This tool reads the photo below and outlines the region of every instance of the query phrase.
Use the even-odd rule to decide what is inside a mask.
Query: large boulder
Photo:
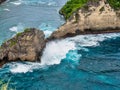
[[[27,29],[23,32],[22,33],[18,33],[16,36],[9,40],[3,43],[0,48],[0,64],[3,64],[7,62],[16,61],[20,60],[23,61],[29,61],[33,62],[36,61],[40,61],[40,57],[42,54],[43,49],[45,46],[45,36],[43,32],[43,31],[38,30],[34,28],[31,28]]]

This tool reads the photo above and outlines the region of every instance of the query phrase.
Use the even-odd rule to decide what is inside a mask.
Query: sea
[[[79,35],[77,36],[64,39],[52,41],[47,43],[42,55],[41,59],[41,63],[39,62],[13,62],[5,64],[1,69],[0,67],[0,85],[7,83],[8,83],[8,90],[120,90],[120,33],[111,33],[107,34],[103,34],[85,35]],[[7,0],[6,2],[0,5],[0,45],[7,40],[15,36],[18,32],[23,32],[25,28],[33,27],[44,31],[45,35],[46,38],[50,36],[50,34],[63,24],[65,23],[64,17],[63,16],[59,14],[59,11],[62,7],[67,1],[68,0]]]

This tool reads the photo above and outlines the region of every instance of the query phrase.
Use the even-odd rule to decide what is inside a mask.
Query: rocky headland
[[[92,34],[109,33],[120,32],[120,10],[116,10],[111,7],[109,3],[105,0],[99,0],[93,1],[95,0],[89,0],[84,6],[73,13],[70,17],[70,18],[67,19],[65,24],[60,27],[54,32],[52,34],[48,39],[58,39],[67,37],[71,37],[76,35],[87,34]]]
[[[19,61],[17,60],[24,61],[32,61],[30,62],[40,61],[40,57],[42,54],[42,52],[45,46],[45,36],[43,32],[43,31],[38,30],[34,28],[28,28],[30,29],[25,29],[25,31],[21,33],[19,33],[11,39],[3,43],[0,48],[0,64],[1,64],[0,66],[5,63],[13,61]]]

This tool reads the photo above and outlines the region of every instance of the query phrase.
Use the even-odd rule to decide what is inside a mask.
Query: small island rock
[[[33,62],[36,61],[40,61],[40,57],[42,54],[43,49],[45,46],[45,36],[43,32],[43,31],[38,30],[34,28],[31,28],[27,29],[23,32],[22,33],[18,33],[16,36],[2,44],[0,48],[0,64],[3,64],[8,62],[21,60],[22,61],[29,61]]]

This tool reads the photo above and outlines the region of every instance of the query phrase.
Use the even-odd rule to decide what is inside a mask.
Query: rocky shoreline
[[[51,36],[46,39],[44,34],[43,31],[33,28],[31,28],[25,29],[25,31],[21,33],[19,33],[11,39],[3,43],[0,48],[0,66],[4,65],[6,63],[20,60],[21,61],[29,61],[33,62],[40,61],[43,50],[45,47],[46,43],[56,39],[63,39],[68,37],[72,37],[77,35],[94,34],[113,33],[119,33],[120,31],[120,11],[116,11],[113,9],[111,7],[107,2],[106,4],[106,0],[100,0],[97,4],[97,5],[93,3],[89,3],[84,7],[75,12],[66,22],[65,24],[58,28],[58,30],[54,31],[51,35]],[[87,9],[85,8],[86,6],[87,8]]]

